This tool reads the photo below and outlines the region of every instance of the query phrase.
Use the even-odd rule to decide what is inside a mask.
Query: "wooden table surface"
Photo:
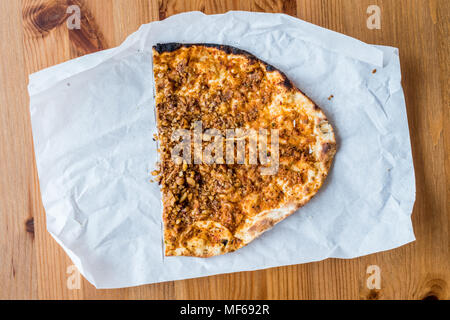
[[[450,151],[449,36],[450,0],[311,0],[286,1],[268,0],[186,0],[0,0],[0,267],[0,298],[7,299],[289,299],[449,299],[449,274]],[[67,283],[70,275],[72,262],[46,231],[44,211],[41,200],[33,149],[28,96],[26,88],[28,74],[88,53],[117,46],[142,24],[165,18],[173,14],[193,10],[198,10],[210,14],[236,10],[282,12],[370,43],[399,47],[416,177],[417,197],[413,213],[413,222],[417,241],[396,249],[351,260],[329,259],[321,262],[250,272],[237,273],[116,290],[97,290],[83,278],[80,289],[69,289]],[[69,30],[66,25],[68,5],[79,5],[82,15],[81,30]],[[366,22],[369,16],[366,11],[369,5],[378,5],[381,9],[381,29],[367,29]],[[367,267],[375,264],[381,269],[381,289],[367,289]]]

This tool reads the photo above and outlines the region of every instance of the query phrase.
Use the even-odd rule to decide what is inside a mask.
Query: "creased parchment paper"
[[[221,15],[204,15],[198,11],[173,16],[163,21],[144,25],[119,47],[78,58],[31,75],[29,85],[30,105],[36,157],[43,203],[46,210],[48,231],[65,250],[84,276],[98,288],[113,288],[310,262],[332,257],[351,258],[401,246],[415,239],[410,218],[415,198],[415,182],[398,53],[395,48],[370,45],[282,14],[231,12]],[[158,42],[215,43],[232,45],[250,52],[281,70],[323,109],[336,130],[338,149],[329,177],[321,190],[310,203],[247,246],[233,253],[211,258],[163,257],[161,195],[157,184],[148,182],[157,158],[157,144],[151,139],[156,130],[154,112],[151,47]]]

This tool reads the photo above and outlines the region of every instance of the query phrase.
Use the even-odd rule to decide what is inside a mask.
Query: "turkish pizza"
[[[336,151],[336,144],[333,128],[320,108],[297,88],[282,72],[245,51],[227,45],[166,43],[155,45],[153,49],[153,59],[156,111],[160,160],[158,169],[153,174],[161,186],[163,207],[164,247],[166,256],[184,256],[209,257],[231,252],[243,247],[308,202],[318,191],[326,178]]]

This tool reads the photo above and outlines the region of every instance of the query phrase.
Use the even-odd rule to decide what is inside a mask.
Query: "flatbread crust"
[[[156,173],[162,188],[165,256],[184,256],[209,257],[234,251],[244,246],[307,203],[318,191],[326,178],[336,151],[336,143],[333,129],[322,110],[304,94],[280,71],[245,51],[227,45],[166,43],[153,46],[153,59],[158,135],[160,146],[160,170]],[[208,164],[176,163],[171,159],[171,152],[175,143],[171,137],[175,129],[192,129],[195,121],[203,121],[203,129],[212,128],[224,131],[232,128],[277,129],[280,135],[279,152],[279,169],[275,175],[261,175],[262,164]]]

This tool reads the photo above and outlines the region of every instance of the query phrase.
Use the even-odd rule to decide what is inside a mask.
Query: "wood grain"
[[[445,0],[411,0],[407,1],[385,0],[252,0],[190,0],[19,0],[13,1],[0,1],[0,46],[2,54],[0,65],[0,232],[0,299],[250,299],[448,299],[450,275],[449,232],[450,193],[450,107],[449,81],[450,67],[449,28],[450,2]],[[89,53],[119,45],[125,38],[142,24],[188,10],[197,10],[210,14],[236,10],[283,12],[370,43],[399,47],[416,177],[417,198],[413,214],[413,220],[417,241],[397,249],[351,260],[329,259],[321,262],[250,272],[237,273],[116,290],[97,290],[83,278],[80,289],[68,289],[67,282],[70,276],[67,271],[72,262],[45,230],[45,211],[42,206],[33,149],[27,90],[27,75],[43,68]],[[382,26],[380,30],[366,29],[367,7],[373,4],[379,5],[382,11]],[[81,30],[68,30],[66,7],[73,4],[79,5],[82,13]],[[381,269],[382,281],[380,290],[369,290],[366,285],[368,265],[378,265]]]

